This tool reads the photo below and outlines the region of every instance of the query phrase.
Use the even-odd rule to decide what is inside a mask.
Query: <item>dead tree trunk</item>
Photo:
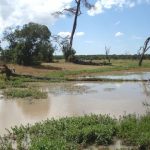
[[[5,74],[7,79],[10,79],[10,76],[14,75],[13,74],[12,70],[7,67],[9,66],[5,65],[2,65],[0,68],[0,73]]]
[[[75,16],[73,26],[70,39],[70,49],[72,49],[73,39],[74,35],[77,25],[77,21],[80,9],[80,1],[82,0],[78,0],[77,2],[76,0],[77,5],[76,12],[75,11]]]
[[[143,47],[141,48],[142,50],[142,52],[140,56],[139,62],[139,66],[142,66],[142,62],[144,57],[144,55],[148,50],[150,47],[149,45],[148,47],[148,45],[150,41],[150,37],[148,37],[145,42]]]

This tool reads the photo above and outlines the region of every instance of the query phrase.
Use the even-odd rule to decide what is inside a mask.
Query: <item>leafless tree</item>
[[[111,47],[109,47],[105,46],[105,52],[106,58],[110,64],[110,56],[109,55]]]
[[[144,55],[150,48],[150,44],[149,46],[150,41],[150,37],[148,37],[144,43],[144,46],[142,47],[140,47],[139,51],[142,51],[140,55],[139,64],[140,67],[142,65],[143,57],[144,59]]]
[[[76,5],[66,9],[62,10],[64,11],[59,11],[52,14],[57,17],[58,16],[62,15],[62,14],[66,13],[70,15],[70,14],[74,16],[73,26],[72,29],[69,43],[69,47],[71,47],[68,49],[72,50],[73,40],[74,36],[77,26],[77,22],[78,16],[80,16],[82,14],[81,9],[81,3],[84,4],[82,5],[88,9],[92,9],[90,8],[95,7],[91,4],[90,4],[88,0],[74,0],[75,4]]]

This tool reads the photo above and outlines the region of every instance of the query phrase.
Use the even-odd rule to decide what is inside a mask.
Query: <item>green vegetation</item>
[[[121,117],[120,124],[118,135],[122,140],[123,138],[123,142],[128,145],[138,145],[141,150],[143,150],[150,149],[150,115],[143,116],[141,117],[137,117],[134,115],[128,115],[130,116],[126,116],[122,118]]]
[[[26,89],[9,89],[4,91],[4,95],[8,97],[17,98],[28,98],[29,97],[35,99],[43,99],[47,98],[47,93],[39,90],[35,88],[30,88]]]
[[[11,62],[16,63],[22,65],[35,65],[40,64],[41,61],[50,62],[52,61],[53,57],[54,48],[53,48],[51,43],[50,40],[51,33],[48,28],[47,26],[38,24],[36,23],[30,23],[23,25],[23,27],[17,27],[13,29],[14,28],[8,28],[5,30],[3,39],[7,41],[9,45],[8,49],[2,50],[1,55],[1,59],[7,62]]]
[[[58,71],[54,71],[47,74],[46,77],[55,78],[60,78],[60,79],[64,78],[68,78],[68,76],[73,76],[85,74],[89,75],[94,73],[98,73],[98,74],[102,73],[109,72],[109,73],[113,71],[128,71],[134,69],[141,69],[150,68],[150,62],[149,60],[145,60],[145,62],[142,67],[139,67],[138,65],[138,61],[122,60],[111,60],[111,61],[113,65],[111,66],[102,66],[95,68],[86,69],[86,66],[85,69],[77,70],[70,70]]]
[[[91,145],[103,145],[107,146],[108,145],[113,144],[115,138],[120,139],[127,145],[135,146],[139,149],[145,150],[150,148],[150,116],[148,115],[137,117],[134,115],[125,116],[118,120],[112,118],[107,115],[93,115],[80,117],[76,117],[64,118],[57,120],[48,120],[31,126],[27,125],[28,126],[13,127],[9,134],[4,136],[1,140],[1,149],[8,149],[8,146],[11,150],[12,143],[15,141],[17,144],[17,149],[28,149],[32,150],[49,149],[62,149],[66,150],[75,149],[82,149]]]
[[[0,81],[0,89],[2,89],[4,94],[6,97],[17,98],[28,98],[39,99],[43,99],[47,98],[47,93],[43,91],[41,91],[29,83],[30,82],[34,82],[38,80],[35,80],[27,78],[21,77],[16,77],[18,78],[13,78],[10,80],[5,80],[1,78]]]

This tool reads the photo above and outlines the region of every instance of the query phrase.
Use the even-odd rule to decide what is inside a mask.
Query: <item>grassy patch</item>
[[[34,88],[24,89],[20,89],[14,88],[16,89],[8,89],[4,91],[4,95],[8,97],[15,98],[28,98],[29,97],[35,99],[43,99],[47,98],[47,93],[45,92],[43,92],[35,88],[33,89]]]
[[[121,119],[120,124],[118,135],[122,140],[123,138],[123,142],[128,145],[134,145],[139,146],[139,148],[143,150],[150,149],[150,115],[143,116],[141,117],[137,117],[134,115],[128,115],[130,116],[126,116]]]
[[[86,68],[86,66],[83,68],[83,66],[79,68],[81,68],[83,69],[72,70],[55,71],[48,73],[44,76],[52,78],[57,78],[61,79],[64,78],[68,78],[68,76],[73,76],[85,74],[100,73],[109,72],[109,73],[113,71],[125,71],[135,69],[146,69],[150,67],[150,61],[146,60],[145,61],[141,67],[138,66],[138,61],[126,60],[112,60],[112,64],[114,65],[110,66],[99,66],[95,68],[95,67]]]
[[[36,124],[30,127],[28,126],[24,127],[24,126],[12,128],[13,132],[13,134],[16,138],[17,143],[18,145],[18,149],[23,149],[24,145],[18,143],[22,143],[22,141],[24,141],[26,134],[27,133],[31,140],[30,147],[31,150],[46,149],[65,149],[63,150],[69,149],[67,150],[74,149],[78,149],[82,147],[84,147],[90,144],[94,144],[94,143],[106,145],[110,144],[113,140],[113,136],[115,135],[116,131],[115,124],[116,126],[116,121],[108,116],[96,115],[91,115],[91,116],[63,118],[59,120],[48,120],[40,123],[36,123]]]
[[[37,123],[31,126],[27,125],[28,126],[13,127],[9,134],[4,137],[0,140],[0,147],[1,149],[5,147],[11,149],[12,143],[15,141],[17,144],[17,149],[25,149],[36,150],[45,149],[43,150],[50,149],[60,149],[64,150],[69,149],[67,150],[74,149],[82,149],[88,146],[93,145],[109,145],[113,143],[114,138],[120,139],[127,145],[131,145],[136,147],[142,150],[150,149],[150,116],[148,115],[136,117],[135,115],[131,115],[123,117],[119,120],[114,119],[106,115],[89,115],[91,116],[76,117],[64,118],[57,120],[47,120],[43,122]]]

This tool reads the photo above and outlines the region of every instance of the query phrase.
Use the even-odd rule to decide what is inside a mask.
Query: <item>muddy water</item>
[[[112,116],[118,117],[122,115],[130,113],[143,114],[145,113],[145,108],[143,105],[144,102],[150,102],[150,85],[148,82],[146,83],[139,82],[139,83],[130,82],[126,83],[127,82],[119,83],[109,83],[95,82],[91,83],[83,82],[75,82],[71,83],[56,83],[58,84],[53,83],[42,88],[48,92],[48,99],[46,100],[6,100],[0,93],[0,134],[6,133],[5,128],[10,128],[11,126],[30,123],[30,124],[47,119],[52,117],[57,118],[65,116],[75,116],[94,113],[95,114],[109,114]]]
[[[98,76],[88,76],[90,77],[87,76],[86,78],[102,78],[111,79],[115,79],[130,80],[150,80],[150,72],[142,72],[136,73],[132,72],[128,72],[122,75],[112,75]]]

